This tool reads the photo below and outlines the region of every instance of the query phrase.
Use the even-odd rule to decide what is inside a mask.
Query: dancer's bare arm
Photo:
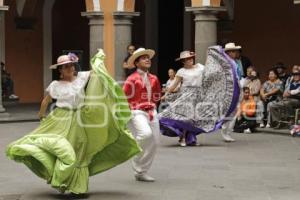
[[[160,98],[162,99],[160,100],[165,100],[166,94],[167,96],[169,92],[170,93],[175,92],[177,87],[182,81],[182,77],[176,76],[175,79],[175,81],[166,92],[164,96]]]
[[[38,114],[38,117],[41,119],[45,117],[45,115],[47,108],[50,102],[51,104],[52,100],[52,99],[50,95],[49,94],[45,96],[41,103],[40,110]]]

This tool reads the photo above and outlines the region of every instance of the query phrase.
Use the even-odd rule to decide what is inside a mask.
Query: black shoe
[[[83,193],[79,194],[73,193],[71,191],[70,196],[74,199],[86,199],[90,196],[86,193]]]

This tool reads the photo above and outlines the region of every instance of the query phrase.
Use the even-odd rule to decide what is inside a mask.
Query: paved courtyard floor
[[[211,134],[198,136],[201,146],[183,148],[176,145],[177,140],[173,138],[161,137],[161,144],[150,173],[158,180],[153,183],[146,183],[136,182],[133,178],[130,161],[107,172],[90,178],[90,190],[88,199],[119,200],[300,200],[300,139],[282,135],[260,134],[233,134],[237,141],[229,144],[222,141],[220,134]],[[0,200],[30,200],[75,199],[67,195],[62,195],[47,185],[45,181],[35,176],[24,166],[7,159],[4,153],[6,145],[35,128],[39,123],[18,123],[0,124]]]

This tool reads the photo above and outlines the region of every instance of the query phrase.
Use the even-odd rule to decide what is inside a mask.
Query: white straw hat
[[[180,53],[180,57],[174,60],[177,61],[188,58],[194,57],[197,55],[193,52],[189,51],[183,51]]]
[[[236,46],[235,43],[227,43],[225,46],[224,51],[237,50],[239,50],[243,48],[240,46]]]
[[[57,62],[57,64],[52,65],[51,64],[50,69],[55,69],[60,65],[62,65],[70,63],[77,63],[79,59],[78,58],[74,53],[70,53],[67,55],[63,55],[58,57]]]
[[[135,60],[139,57],[144,55],[148,55],[150,58],[151,60],[155,54],[155,51],[151,49],[140,48],[135,51],[134,52],[129,58],[127,62],[127,63],[130,68],[134,68],[135,67],[134,64]]]

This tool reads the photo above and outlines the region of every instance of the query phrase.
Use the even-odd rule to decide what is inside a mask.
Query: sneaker
[[[253,132],[250,130],[250,128],[247,129],[245,129],[244,132],[245,133],[249,134]]]
[[[221,134],[225,142],[233,142],[236,140],[234,139],[227,133],[226,134],[224,130],[221,130]]]
[[[90,194],[84,193],[77,194],[72,192],[70,193],[70,197],[72,197],[72,199],[88,199],[89,195]]]
[[[136,181],[149,182],[153,182],[156,180],[154,178],[146,174],[136,174],[135,177]]]
[[[179,140],[179,145],[182,147],[186,147],[187,145],[185,141],[186,140],[181,140],[180,142]]]
[[[269,123],[268,125],[267,123],[266,128],[270,128],[271,127]]]
[[[266,126],[262,123],[260,123],[259,127],[262,128],[264,128]]]
[[[18,99],[19,97],[14,94],[11,94],[9,97],[9,99]]]

